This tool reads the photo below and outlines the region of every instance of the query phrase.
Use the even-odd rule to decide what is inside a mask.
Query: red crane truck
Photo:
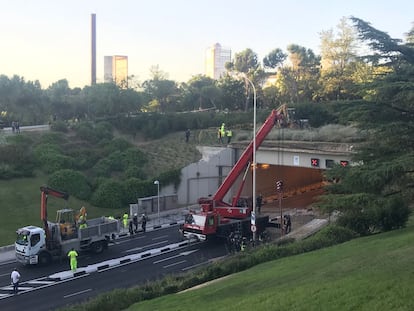
[[[243,198],[240,196],[247,174],[250,169],[253,156],[253,150],[254,140],[252,140],[240,157],[216,192],[212,197],[199,199],[200,211],[196,212],[192,211],[185,217],[185,221],[181,228],[184,238],[191,239],[206,240],[210,237],[228,238],[231,233],[237,232],[245,236],[250,235],[251,229],[256,230],[257,234],[261,234],[265,230],[267,226],[274,226],[274,224],[269,224],[269,216],[260,216],[252,215],[252,200],[249,198]],[[288,110],[285,104],[272,111],[256,134],[256,151],[274,126],[284,127],[288,121]],[[231,203],[224,202],[223,199],[243,171],[245,171],[241,184],[236,195],[233,199]],[[252,217],[256,218],[253,221]]]

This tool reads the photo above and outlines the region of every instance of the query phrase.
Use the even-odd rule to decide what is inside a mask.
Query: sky
[[[97,45],[97,83],[103,82],[104,55],[127,55],[129,62],[129,75],[134,75],[138,83],[150,78],[150,67],[157,66],[172,80],[185,83],[193,76],[204,73],[204,58],[206,49],[216,43],[231,49],[233,55],[248,48],[256,52],[260,61],[273,49],[280,48],[285,51],[288,44],[298,44],[319,53],[320,32],[336,28],[342,17],[354,16],[371,23],[376,29],[387,32],[391,37],[404,39],[407,32],[414,26],[414,1],[405,0],[235,0],[90,0],[0,0],[0,74],[10,77],[17,75],[28,81],[39,80],[43,89],[61,79],[67,79],[71,88],[89,86],[91,78],[91,13],[96,14]]]

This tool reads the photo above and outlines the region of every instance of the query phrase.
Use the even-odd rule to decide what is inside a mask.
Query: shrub
[[[95,191],[92,196],[91,201],[93,205],[105,208],[122,208],[126,205],[123,185],[119,182],[112,180],[106,180],[101,182],[98,187]]]
[[[50,153],[48,154],[44,154],[42,158],[40,163],[42,167],[44,172],[50,174],[59,170],[72,168],[73,164],[73,159],[70,157],[60,154],[54,153]]]
[[[40,143],[41,144],[43,144],[60,145],[68,140],[66,138],[64,135],[64,134],[57,132],[47,132],[41,136]]]
[[[0,174],[0,179],[7,179],[17,177],[28,177],[32,176],[36,165],[35,159],[33,157],[30,146],[29,146],[20,143],[16,144],[9,144],[0,146],[0,163],[2,166],[2,174]]]
[[[116,151],[124,151],[132,146],[128,141],[122,138],[115,138],[108,142],[104,147],[105,150],[108,154],[113,152]]]
[[[135,165],[131,165],[133,166],[129,166],[124,172],[124,178],[127,179],[132,178],[136,178],[141,180],[145,180],[147,177],[146,173],[139,167]]]
[[[74,159],[74,167],[80,170],[85,170],[90,168],[94,166],[99,160],[102,157],[99,150],[93,148],[73,145],[65,145],[66,149],[67,149],[66,154]]]
[[[1,163],[0,161],[0,179],[4,179],[5,180],[10,179],[14,177],[15,177],[15,173],[13,167],[10,165],[6,163]]]
[[[58,154],[62,154],[62,152],[60,146],[56,144],[52,143],[43,143],[36,146],[35,147],[33,151],[34,156],[36,160],[40,163],[44,163],[50,153]]]
[[[82,200],[88,200],[91,195],[91,187],[88,182],[85,176],[80,172],[68,169],[60,170],[55,172],[49,177],[48,184],[53,188],[68,192],[69,194]]]
[[[143,167],[148,161],[148,159],[145,153],[138,149],[128,148],[130,149],[125,150],[123,159],[124,163],[123,163],[125,168],[130,166],[134,166]]]
[[[113,136],[112,133],[112,126],[110,123],[106,122],[101,122],[97,124],[94,127],[92,123],[85,122],[80,124],[79,125],[76,130],[76,133],[79,138],[86,140],[91,143],[97,144],[99,142],[104,139],[106,139],[111,140]]]
[[[126,203],[130,203],[137,202],[137,198],[142,197],[153,195],[154,187],[153,182],[145,181],[135,178],[129,178],[123,183],[124,185],[125,197]]]
[[[93,166],[92,170],[93,174],[97,177],[109,177],[111,173],[111,162],[109,159],[105,158],[100,160]]]
[[[51,124],[51,129],[58,132],[62,132],[64,133],[68,132],[68,127],[66,123],[63,121],[59,120],[54,122]]]

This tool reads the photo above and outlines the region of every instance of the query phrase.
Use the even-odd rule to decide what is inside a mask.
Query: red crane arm
[[[48,233],[47,212],[47,199],[48,195],[51,195],[55,197],[65,199],[63,200],[68,200],[69,196],[69,194],[68,193],[53,189],[49,187],[45,186],[41,186],[40,188],[41,192],[41,208],[40,217],[44,224],[44,228],[46,232],[47,237],[48,237]]]
[[[252,161],[253,153],[253,146],[254,142],[253,139],[240,157],[216,192],[213,197],[213,202],[215,202],[216,206],[230,206],[230,204],[223,202],[223,199],[234,183],[243,170],[245,169],[247,164]],[[287,118],[287,109],[285,105],[283,105],[277,109],[273,110],[267,118],[259,130],[256,135],[256,151],[262,143],[273,127],[280,119],[281,122],[285,118]]]

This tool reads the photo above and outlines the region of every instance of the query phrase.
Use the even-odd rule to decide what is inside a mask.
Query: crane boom
[[[40,187],[41,195],[41,209],[40,216],[43,223],[47,239],[48,237],[49,239],[48,221],[47,210],[47,201],[48,195],[51,195],[58,198],[61,198],[67,201],[69,198],[69,194],[66,192],[61,191],[53,189],[47,186],[42,186]]]
[[[248,146],[244,151],[240,157],[214,195],[212,199],[214,206],[231,206],[231,204],[224,202],[223,199],[230,189],[238,177],[241,173],[245,169],[247,164],[252,161],[253,153],[253,147],[254,141],[252,140]],[[256,150],[258,149],[275,124],[278,122],[284,122],[287,117],[288,117],[286,105],[281,105],[278,109],[274,109],[267,118],[259,130],[256,135]]]

